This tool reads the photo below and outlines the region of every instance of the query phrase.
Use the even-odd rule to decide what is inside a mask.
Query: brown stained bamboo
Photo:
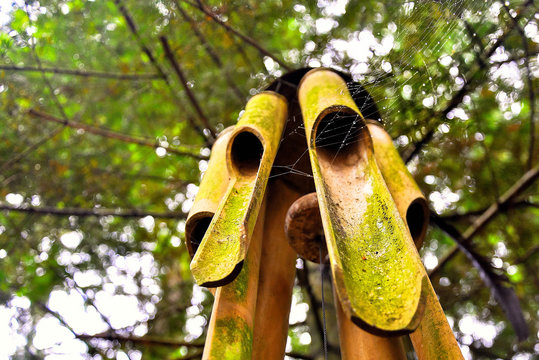
[[[337,74],[326,69],[315,69],[306,74],[300,83],[298,95],[303,117],[314,178],[335,287],[346,315],[365,329],[386,333],[409,333],[418,326],[424,307],[424,289],[426,278],[420,259],[411,237],[398,211],[374,158],[372,141],[360,112],[352,98],[343,79]]]
[[[427,202],[419,187],[405,165],[397,150],[394,146],[391,137],[383,128],[379,122],[371,121],[368,121],[367,126],[372,139],[375,158],[387,186],[397,206],[399,212],[409,229],[417,248],[420,249],[427,231],[429,214]]]
[[[264,233],[264,224],[266,201],[262,201],[258,218],[255,225],[249,248],[242,268],[237,277],[227,285],[217,288],[202,359],[207,360],[248,360],[252,359],[253,340],[259,276],[261,250]]]
[[[279,179],[268,184],[268,196],[266,214],[264,226],[264,240],[262,246],[262,252],[255,321],[255,327],[253,343],[253,354],[252,359],[280,360],[284,357],[287,338],[287,333],[292,294],[295,277],[295,264],[297,256],[295,252],[288,243],[284,231],[284,224],[287,211],[293,201],[299,197],[298,193],[286,185],[283,181]]]
[[[416,330],[409,335],[413,345],[414,349],[419,360],[448,359],[464,359],[457,342],[447,320],[433,288],[429,280],[426,298],[425,311],[421,322]]]
[[[287,103],[285,98],[274,92],[265,91],[251,98],[247,104],[244,114],[236,126],[231,136],[231,140],[227,148],[227,165],[232,176],[225,196],[222,200],[195,255],[191,263],[191,271],[196,282],[200,285],[211,287],[222,286],[233,280],[240,271],[249,247],[250,240],[266,188],[272,166],[280,141],[287,115]]]
[[[334,290],[335,305],[337,313],[337,318],[339,330],[339,337],[341,353],[341,359],[346,360],[406,360],[406,354],[402,340],[402,337],[385,337],[374,335],[360,328],[349,319],[344,312],[337,295]]]

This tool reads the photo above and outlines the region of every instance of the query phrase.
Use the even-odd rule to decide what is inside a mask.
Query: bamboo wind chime
[[[426,201],[382,126],[376,106],[366,91],[357,85],[352,94],[347,87],[348,76],[328,69],[297,70],[280,78],[266,90],[250,99],[238,124],[222,132],[213,147],[209,164],[186,223],[186,244],[192,258],[191,269],[195,281],[200,285],[209,287],[215,298],[202,359],[283,359],[287,337],[288,321],[297,255],[314,262],[330,262],[343,359],[407,359],[401,336],[409,336],[419,360],[462,359],[460,350],[419,257],[418,251],[425,235],[428,216]],[[295,171],[284,171],[292,162]]]

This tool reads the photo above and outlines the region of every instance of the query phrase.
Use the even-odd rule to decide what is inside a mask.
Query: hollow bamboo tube
[[[207,360],[248,360],[252,359],[253,336],[259,279],[260,259],[264,230],[265,200],[261,205],[258,217],[244,264],[237,277],[227,285],[217,288],[202,359]]]
[[[339,329],[339,337],[342,360],[406,360],[406,355],[401,337],[385,337],[374,335],[362,329],[352,322],[346,315],[343,310],[337,295],[334,290],[335,305],[337,312],[337,317]]]
[[[273,92],[262,92],[249,100],[244,113],[234,130],[227,148],[227,163],[231,176],[226,195],[222,200],[191,263],[191,270],[196,283],[209,287],[223,286],[233,280],[241,270],[248,248],[274,159],[276,155],[287,114],[287,105],[285,97]]]
[[[229,184],[230,176],[226,162],[226,152],[234,127],[232,126],[222,131],[212,147],[210,158],[207,169],[202,179],[196,196],[187,218],[185,228],[186,246],[190,256],[192,258],[201,242],[208,227],[217,209],[220,202],[225,195]]]
[[[284,231],[284,224],[287,211],[293,201],[299,197],[298,193],[290,188],[281,180],[277,179],[268,185],[268,195],[266,213],[264,225],[264,240],[262,246],[262,250],[256,312],[252,359],[277,360],[282,360],[284,357],[287,338],[289,317],[295,274],[296,253],[288,243]]]
[[[337,312],[337,318],[339,326],[339,338],[342,358],[346,360],[361,359],[387,359],[402,360],[406,359],[401,337],[383,337],[372,334],[363,330],[351,321],[351,319],[344,313],[334,286],[333,291]],[[318,262],[322,260],[313,258],[316,251],[320,254],[320,245],[325,249],[325,240],[316,193],[310,193],[296,200],[289,209],[287,213],[285,229],[288,239],[301,256],[309,258]]]
[[[410,174],[398,152],[394,146],[391,137],[383,128],[379,122],[370,121],[367,124],[373,143],[375,158],[389,190],[397,206],[399,212],[409,229],[417,249],[421,248],[428,226],[428,206],[425,198],[411,174]]]
[[[335,287],[345,314],[353,321],[371,332],[392,333],[409,333],[418,326],[423,310],[425,276],[419,256],[405,224],[399,214],[374,158],[372,142],[365,123],[342,78],[335,73],[326,69],[316,69],[306,74],[300,83],[298,96],[303,116],[314,178]]]
[[[406,167],[397,151],[393,145],[391,137],[376,121],[367,124],[373,141],[376,160],[401,216],[407,225],[418,250],[422,245],[428,224],[428,209],[426,200]],[[444,359],[462,359],[462,354],[431,284],[428,279],[425,295],[425,310],[419,326],[410,336],[419,360]]]
[[[426,293],[426,301],[424,315],[417,329],[409,335],[413,345],[414,349],[419,360],[448,359],[464,359],[454,335],[436,295],[436,294],[429,280],[428,285],[428,289]]]

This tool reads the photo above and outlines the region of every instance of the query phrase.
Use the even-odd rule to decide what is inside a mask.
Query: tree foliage
[[[538,30],[536,5],[533,1],[483,2],[460,0],[438,1],[325,1],[298,3],[289,0],[208,2],[184,0],[136,1],[17,1],[0,7],[0,313],[15,344],[0,353],[13,358],[54,358],[62,353],[69,358],[189,358],[199,356],[212,301],[210,293],[193,285],[189,269],[189,258],[183,242],[184,220],[193,200],[210,151],[213,134],[236,122],[248,98],[290,69],[322,65],[348,72],[369,90],[381,110],[383,120],[436,215],[422,253],[426,268],[436,271],[431,278],[464,352],[471,358],[529,358],[538,350],[539,226],[537,186],[538,168],[536,109]],[[291,356],[321,357],[319,277],[309,264],[298,270],[287,350]],[[531,336],[519,343],[506,315],[480,277],[485,271],[517,293]],[[466,256],[445,257],[459,239],[462,247],[484,260],[482,274]],[[330,357],[338,354],[331,300],[327,305]],[[503,196],[525,176],[531,177],[508,200]],[[48,330],[58,335],[52,340],[46,336]],[[491,218],[481,218],[490,206]]]

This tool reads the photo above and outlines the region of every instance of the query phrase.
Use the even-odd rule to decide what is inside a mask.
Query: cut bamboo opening
[[[207,287],[215,287],[225,285],[234,279],[240,271],[247,252],[269,176],[287,116],[287,104],[285,98],[273,92],[262,92],[249,100],[244,113],[233,132],[227,150],[227,162],[231,176],[226,195],[220,203],[216,213],[191,263],[191,271],[196,282]]]
[[[374,158],[372,142],[361,114],[349,93],[345,83],[339,75],[326,69],[316,69],[306,74],[300,84],[298,96],[303,115],[311,162],[335,287],[345,314],[353,321],[371,332],[392,333],[409,333],[418,326],[424,308],[424,286],[426,281],[421,262],[409,233],[389,192]]]

